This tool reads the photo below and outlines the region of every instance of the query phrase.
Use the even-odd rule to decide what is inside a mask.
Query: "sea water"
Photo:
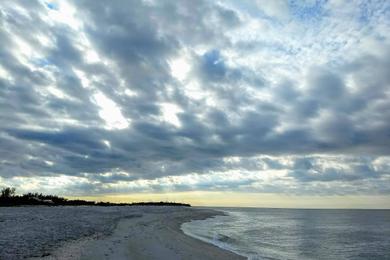
[[[390,210],[365,210],[289,209],[239,208],[217,208],[217,210],[224,211],[228,216],[218,216],[208,219],[189,222],[182,225],[182,229],[186,234],[252,259],[386,259],[390,259]]]

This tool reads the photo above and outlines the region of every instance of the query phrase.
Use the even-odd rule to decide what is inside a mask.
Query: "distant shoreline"
[[[191,205],[187,203],[181,203],[165,201],[161,201],[155,202],[151,201],[147,202],[119,203],[117,203],[98,201],[100,202],[75,199],[77,200],[71,200],[55,195],[45,195],[41,193],[28,193],[21,195],[15,195],[15,188],[7,187],[1,190],[0,199],[0,207],[28,206],[44,205],[49,206],[180,206],[191,207]]]
[[[162,201],[158,202],[146,202],[126,203],[122,203],[100,202],[95,202],[85,201],[88,203],[80,203],[72,201],[67,201],[67,203],[59,204],[40,202],[29,204],[11,204],[1,203],[0,201],[0,207],[24,207],[45,206],[49,206],[53,207],[60,206],[86,206],[107,207],[111,207],[138,206],[168,206],[173,207],[177,206],[182,207],[191,207],[191,205],[186,203],[166,202]]]

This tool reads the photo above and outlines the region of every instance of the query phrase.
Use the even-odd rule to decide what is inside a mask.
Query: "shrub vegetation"
[[[65,206],[69,205],[74,206],[81,206],[86,205],[91,206],[183,206],[190,207],[190,204],[171,202],[149,202],[127,203],[122,203],[100,202],[81,200],[71,200],[61,197],[54,195],[45,195],[41,193],[28,193],[21,195],[16,195],[16,188],[6,187],[1,190],[0,201],[0,206],[12,206],[35,205],[60,206]]]

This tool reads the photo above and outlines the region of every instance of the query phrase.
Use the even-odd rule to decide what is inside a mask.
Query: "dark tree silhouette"
[[[100,202],[80,200],[71,200],[53,195],[45,195],[41,193],[27,193],[20,196],[15,194],[15,188],[6,187],[1,190],[0,202],[0,206],[10,206],[33,205],[63,206],[69,205],[76,206],[86,205],[101,206],[183,206],[190,207],[190,204],[179,203],[171,202],[149,202],[127,203],[122,203]]]
[[[7,188],[3,188],[1,191],[1,195],[0,197],[3,198],[9,198],[14,196],[15,194],[15,188],[5,187]]]

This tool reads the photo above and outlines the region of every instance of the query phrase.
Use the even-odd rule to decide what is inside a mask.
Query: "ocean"
[[[350,210],[328,209],[277,209],[255,208],[216,208],[217,210],[226,212],[229,216],[218,216],[210,219],[193,221],[182,225],[182,229],[186,234],[252,259],[352,259],[390,259],[390,210]]]

